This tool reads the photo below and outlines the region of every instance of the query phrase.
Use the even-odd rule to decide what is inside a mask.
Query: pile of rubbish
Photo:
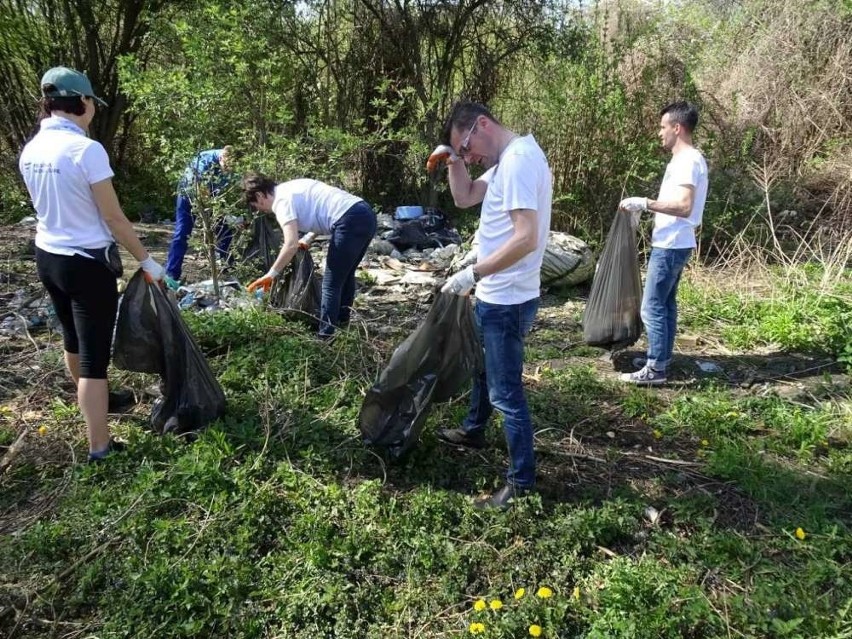
[[[48,328],[57,330],[61,328],[53,307],[47,294],[43,289],[29,297],[24,289],[20,289],[9,295],[4,295],[5,299],[0,300],[3,307],[0,313],[0,335],[12,336],[17,335],[24,335],[28,332]]]

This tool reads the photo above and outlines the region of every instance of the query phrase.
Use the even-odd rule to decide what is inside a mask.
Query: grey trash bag
[[[317,271],[309,250],[299,247],[285,275],[274,283],[270,293],[270,305],[284,311],[285,316],[306,321],[314,328],[318,328],[322,294],[322,281]]]
[[[359,416],[359,425],[365,444],[385,448],[392,459],[397,459],[417,443],[432,403],[448,400],[462,389],[468,381],[484,368],[484,357],[469,298],[450,294],[438,293],[426,317],[414,332],[398,346],[376,382],[366,395]]]
[[[617,350],[625,348],[635,343],[641,335],[642,323],[640,314],[642,297],[642,292],[637,253],[637,234],[632,215],[618,212],[613,221],[600,257],[583,317],[583,337],[587,344]]]
[[[151,417],[152,428],[159,433],[185,434],[198,431],[224,414],[226,403],[224,394],[182,318],[173,296],[159,285],[146,283],[141,269],[130,279],[119,309],[114,348],[114,363],[119,368],[130,371],[160,374],[162,397],[155,402]]]

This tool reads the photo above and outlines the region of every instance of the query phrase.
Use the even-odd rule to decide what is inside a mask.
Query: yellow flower
[[[499,610],[503,608],[503,604],[501,600],[497,599],[495,599],[490,602],[489,606],[491,610],[495,611]]]
[[[655,439],[659,439],[662,437],[662,433],[660,430],[656,429],[655,428],[652,432],[652,434]]]
[[[470,624],[469,630],[471,634],[479,634],[484,633],[486,628],[485,624],[479,622],[475,622]]]
[[[804,530],[800,527],[798,527],[795,532],[795,536],[800,540],[804,540],[806,538],[806,534]]]
[[[521,587],[515,591],[514,596],[514,597],[517,601],[525,596],[525,588]]]
[[[542,633],[542,628],[538,625],[534,624],[529,627],[529,634],[533,637],[540,637]]]
[[[710,443],[707,439],[702,439],[701,442],[701,446],[703,447],[707,447],[711,444]]]
[[[575,586],[572,592],[572,596],[575,600],[579,600],[580,598],[581,593],[580,588],[579,586]]]
[[[551,589],[547,587],[543,586],[538,589],[536,594],[539,598],[546,599],[552,597],[553,593]]]
[[[473,608],[477,611],[481,611],[486,609],[486,603],[483,599],[478,599],[474,604]]]
[[[42,425],[37,429],[38,434],[41,436],[47,435],[46,434],[48,430],[46,426]]]

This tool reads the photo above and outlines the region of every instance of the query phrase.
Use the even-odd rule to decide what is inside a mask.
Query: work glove
[[[642,212],[647,210],[648,198],[640,197],[629,197],[622,200],[619,205],[620,210],[632,213]]]
[[[147,283],[161,282],[165,275],[165,269],[149,255],[147,258],[139,263],[140,268],[144,271],[144,277]]]
[[[181,282],[172,278],[167,274],[164,277],[164,281],[168,289],[173,291],[177,291],[181,286]]]
[[[252,293],[259,288],[263,293],[267,293],[270,289],[279,273],[276,269],[272,268],[265,275],[248,285],[247,292]]]
[[[451,146],[445,145],[438,145],[430,155],[427,161],[426,166],[428,172],[432,173],[440,169],[442,163],[449,165],[460,159]]]
[[[472,264],[449,278],[443,286],[441,290],[442,293],[449,293],[462,296],[467,295],[476,284],[475,277]]]
[[[225,215],[223,220],[226,224],[233,227],[234,226],[240,225],[245,223],[245,220],[243,216]]]
[[[298,241],[298,247],[305,250],[309,250],[312,243],[316,237],[316,233],[312,232],[306,232]]]

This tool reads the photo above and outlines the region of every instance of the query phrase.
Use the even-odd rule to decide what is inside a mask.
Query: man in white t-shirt
[[[673,154],[667,167],[657,200],[640,197],[625,198],[620,204],[620,210],[629,214],[648,210],[656,213],[652,239],[652,249],[648,264],[641,314],[646,329],[648,345],[646,365],[638,371],[621,375],[621,381],[644,385],[656,385],[665,383],[667,379],[666,369],[671,361],[677,325],[677,311],[676,296],[681,274],[696,245],[695,230],[701,225],[708,187],[708,171],[706,162],[700,151],[693,146],[692,135],[698,121],[698,110],[691,103],[679,101],[662,108],[659,136],[663,147]]]
[[[514,498],[532,490],[535,484],[535,464],[532,426],[522,382],[524,343],[537,311],[540,292],[540,269],[550,227],[552,191],[552,176],[545,156],[532,135],[520,136],[501,125],[485,106],[462,101],[454,106],[445,126],[442,144],[431,155],[426,167],[432,172],[446,162],[451,193],[457,206],[464,208],[482,203],[478,231],[479,244],[477,261],[451,277],[441,291],[466,296],[476,286],[475,316],[485,354],[485,371],[474,380],[469,413],[460,429],[443,428],[438,433],[439,438],[450,443],[479,448],[485,445],[485,427],[494,407],[504,415],[503,425],[510,456],[506,485],[489,497],[476,502],[477,507],[510,508]],[[487,169],[476,181],[470,178],[467,167],[470,163]]]
[[[319,338],[330,339],[337,328],[348,325],[356,291],[356,271],[376,231],[376,217],[371,206],[362,199],[338,188],[313,179],[304,178],[277,183],[262,174],[250,173],[244,177],[242,186],[246,202],[258,211],[274,213],[283,233],[283,243],[278,256],[268,272],[247,287],[250,292],[257,289],[268,291],[275,280],[296,254],[299,244],[298,232],[304,232],[330,236],[322,285]]]

